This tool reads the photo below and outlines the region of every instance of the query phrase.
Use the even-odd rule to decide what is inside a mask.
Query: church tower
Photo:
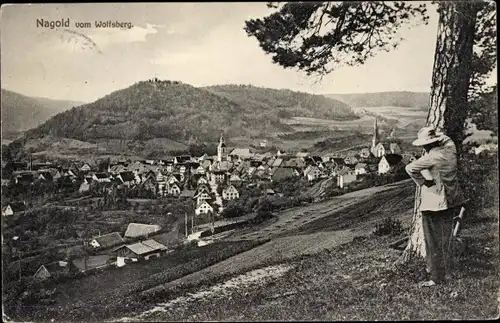
[[[227,149],[223,135],[225,134],[221,133],[221,135],[217,150],[217,160],[218,162],[227,161]]]
[[[378,143],[378,132],[377,121],[377,117],[375,117],[374,124],[374,131],[372,141],[372,143],[371,147],[372,151],[374,151],[375,147]]]

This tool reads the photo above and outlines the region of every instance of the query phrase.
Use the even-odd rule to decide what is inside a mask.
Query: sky
[[[246,84],[274,88],[284,88],[318,94],[327,93],[350,93],[392,91],[429,91],[430,86],[437,28],[437,15],[434,7],[429,3],[430,24],[402,30],[401,34],[405,39],[397,50],[390,52],[381,52],[361,66],[340,68],[323,78],[320,83],[295,70],[285,69],[272,63],[271,56],[264,54],[255,38],[249,38],[243,29],[245,20],[252,18],[261,18],[272,12],[264,2],[244,2],[240,3],[170,3],[56,4],[2,5],[1,10],[1,70],[2,88],[31,96],[88,102],[94,101],[114,91],[125,88],[137,82],[155,77],[164,80],[176,80],[196,86],[205,86],[219,84]],[[133,28],[95,28],[95,21],[108,21],[133,24]],[[69,20],[69,28],[47,28],[36,25],[42,20],[47,21]],[[93,27],[87,28],[75,24],[90,22]]]

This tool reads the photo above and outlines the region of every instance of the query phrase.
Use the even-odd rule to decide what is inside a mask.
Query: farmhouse
[[[89,244],[95,248],[106,248],[111,247],[124,242],[123,238],[122,238],[118,232],[114,232],[107,234],[94,238]]]
[[[130,223],[127,228],[125,235],[126,238],[135,238],[145,236],[147,236],[156,232],[160,231],[161,227],[158,225],[154,225],[135,223]]]
[[[148,260],[152,258],[159,258],[167,249],[167,247],[160,243],[152,239],[144,241],[118,247],[114,251],[117,257],[117,265],[120,266],[124,263],[123,259],[144,260]]]

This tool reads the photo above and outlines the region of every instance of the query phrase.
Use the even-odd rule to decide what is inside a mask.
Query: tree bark
[[[476,20],[478,8],[478,4],[473,1],[455,2],[440,2],[438,6],[439,19],[435,54],[432,78],[431,93],[426,126],[431,126],[449,136],[454,142],[457,148],[457,157],[461,152],[461,145],[464,138],[464,126],[467,114],[467,97],[471,75],[471,67]],[[422,216],[420,210],[421,199],[420,194],[420,189],[417,185],[415,197],[414,213],[411,228],[411,235],[406,248],[402,255],[402,261],[408,261],[416,257],[426,257],[426,252],[422,224]]]

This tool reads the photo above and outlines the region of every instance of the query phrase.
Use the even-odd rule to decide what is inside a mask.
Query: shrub
[[[377,236],[392,235],[399,235],[403,233],[404,231],[402,223],[399,219],[395,219],[388,217],[383,220],[383,222],[376,224],[374,233],[373,234]]]

